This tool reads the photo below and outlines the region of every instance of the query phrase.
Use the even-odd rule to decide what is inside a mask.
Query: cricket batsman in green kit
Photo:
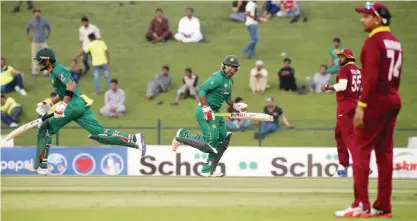
[[[43,176],[48,173],[47,167],[48,163],[48,155],[52,140],[51,136],[57,132],[68,123],[74,121],[90,133],[89,138],[103,144],[125,146],[142,150],[142,157],[146,152],[146,146],[143,133],[138,133],[134,135],[129,134],[109,129],[105,129],[96,119],[91,109],[92,100],[79,92],[73,79],[68,71],[56,60],[54,52],[49,48],[43,48],[36,53],[35,59],[41,72],[45,70],[50,73],[52,81],[52,85],[58,95],[49,102],[44,102],[38,103],[36,111],[39,115],[44,116],[52,106],[60,101],[63,102],[56,107],[54,112],[54,116],[42,123],[38,129],[37,138],[36,155],[34,165],[26,165],[26,168],[32,171],[36,171]]]
[[[172,148],[175,152],[181,144],[189,145],[201,151],[209,154],[207,161],[201,172],[201,176],[223,176],[224,174],[215,172],[218,163],[229,145],[232,134],[231,132],[227,132],[223,117],[215,117],[215,113],[219,112],[223,103],[225,102],[234,109],[240,112],[245,111],[247,107],[247,104],[241,103],[235,103],[232,99],[233,77],[238,71],[240,66],[238,58],[233,55],[229,55],[223,61],[221,70],[216,72],[198,88],[198,94],[200,101],[195,110],[196,118],[201,130],[202,135],[189,134],[185,129],[180,128],[172,142]]]

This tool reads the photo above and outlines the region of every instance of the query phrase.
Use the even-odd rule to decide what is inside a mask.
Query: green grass
[[[189,66],[204,79],[209,77],[218,67],[223,58],[228,54],[236,54],[240,56],[240,50],[247,43],[248,35],[243,24],[230,22],[227,18],[230,8],[230,2],[141,2],[135,5],[126,5],[120,8],[117,2],[35,2],[42,10],[43,16],[49,20],[53,27],[52,34],[47,44],[54,49],[60,62],[65,65],[69,64],[71,57],[78,53],[80,45],[78,38],[79,21],[82,15],[88,15],[92,23],[99,27],[111,53],[112,61],[111,71],[112,77],[117,78],[127,94],[127,103],[128,115],[120,119],[107,119],[97,115],[98,120],[107,127],[120,126],[155,126],[158,118],[162,120],[164,126],[180,127],[184,126],[197,127],[193,113],[195,101],[186,100],[177,107],[168,106],[175,96],[175,91],[162,95],[151,101],[145,101],[144,97],[147,83],[164,64],[170,65],[175,89],[180,85],[184,68]],[[263,96],[252,96],[248,86],[248,72],[254,65],[254,60],[242,59],[241,71],[237,75],[233,94],[244,98],[249,105],[249,111],[262,111],[265,96],[273,96],[284,111],[290,122],[298,128],[332,128],[335,123],[335,95],[315,95],[301,96],[290,94],[281,95],[277,89],[277,71],[282,63],[281,52],[285,51],[292,60],[299,82],[303,82],[307,75],[311,75],[319,69],[319,65],[327,62],[327,51],[334,36],[342,37],[343,45],[352,49],[358,58],[364,40],[366,36],[359,21],[360,15],[356,14],[353,8],[364,4],[357,2],[301,2],[302,11],[311,18],[308,23],[289,24],[287,19],[276,19],[260,27],[260,41],[257,48],[257,57],[263,60],[270,73],[269,82],[273,87]],[[10,95],[24,106],[22,121],[29,121],[36,117],[35,108],[36,103],[48,96],[52,89],[49,80],[40,77],[33,80],[30,76],[30,44],[23,32],[23,28],[32,15],[28,10],[14,15],[9,12],[15,2],[1,2],[1,54],[8,59],[9,64],[24,71],[29,96],[23,97],[16,94]],[[398,128],[416,128],[417,94],[415,90],[417,79],[414,74],[416,67],[417,51],[414,21],[417,20],[417,2],[387,2],[393,15],[392,30],[401,41],[404,49],[404,61],[400,91],[402,96],[403,106],[398,122]],[[184,14],[184,8],[191,6],[195,8],[196,15],[200,17],[203,34],[209,39],[211,43],[201,44],[183,44],[172,41],[164,44],[151,44],[145,41],[144,35],[155,8],[163,8],[174,32],[177,28],[177,22]],[[296,130],[278,132],[266,138],[263,146],[334,146],[333,130]],[[80,130],[62,129],[60,139],[60,145],[97,145],[87,138],[87,132]],[[250,132],[234,134],[233,145],[257,145]],[[415,135],[416,131],[396,131],[395,138],[395,146],[406,146],[408,137]],[[79,89],[89,96],[93,91],[93,81],[91,75],[80,80]],[[16,145],[33,145],[35,141],[35,130],[16,139]],[[162,134],[162,144],[168,144],[176,130],[165,130]],[[156,130],[144,130],[148,138],[148,143],[156,144]],[[94,97],[95,103],[93,107],[95,114],[103,104],[103,96]],[[164,101],[163,105],[155,105],[158,100]],[[132,133],[138,130],[125,130]]]
[[[226,178],[214,179],[168,177],[36,177],[2,177],[2,211],[1,218],[5,221],[21,221],[29,219],[33,221],[50,221],[54,220],[67,221],[77,220],[100,221],[122,220],[167,221],[177,220],[188,221],[198,220],[205,221],[215,220],[224,221],[282,220],[289,221],[328,221],[339,220],[333,216],[335,210],[345,209],[352,200],[352,179],[312,179],[308,179],[264,178]],[[413,221],[417,219],[415,208],[417,201],[417,180],[394,180],[393,202],[393,221]],[[370,180],[370,200],[375,199],[376,180]]]

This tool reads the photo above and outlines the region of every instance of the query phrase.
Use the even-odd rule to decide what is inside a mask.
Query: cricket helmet
[[[56,61],[55,54],[52,49],[48,48],[41,48],[36,54],[34,60],[38,61],[37,62],[38,69],[42,71],[45,70],[48,65],[50,61],[54,62]]]
[[[238,60],[237,56],[233,55],[230,55],[226,56],[226,57],[223,62],[224,65],[229,65],[233,66],[238,67],[240,66],[239,59]]]

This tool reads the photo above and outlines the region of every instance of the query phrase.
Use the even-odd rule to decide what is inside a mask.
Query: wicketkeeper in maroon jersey
[[[361,87],[361,71],[355,66],[355,58],[352,51],[346,48],[337,54],[339,57],[339,62],[340,66],[336,78],[336,84],[324,86],[320,89],[324,92],[328,90],[336,91],[337,109],[336,113],[337,121],[335,129],[335,139],[337,144],[337,148],[339,160],[339,166],[336,173],[339,177],[347,177],[347,167],[349,167],[349,151],[352,156],[357,152],[355,148],[353,148],[353,138],[354,132],[353,123],[353,119],[360,93]]]
[[[369,32],[369,36],[365,41],[361,53],[362,75],[362,93],[357,106],[354,121],[355,132],[354,137],[354,148],[357,148],[359,160],[353,160],[354,187],[356,191],[354,203],[347,209],[343,211],[337,211],[335,216],[354,217],[392,217],[391,208],[392,179],[393,165],[393,134],[398,114],[401,108],[401,100],[398,92],[402,63],[402,51],[401,44],[391,32],[389,27],[391,15],[388,9],[384,4],[368,2],[364,8],[356,8],[356,11],[363,14],[361,20],[366,32]],[[368,196],[368,170],[370,162],[370,154],[374,149],[378,168],[378,189],[377,198],[371,208]]]

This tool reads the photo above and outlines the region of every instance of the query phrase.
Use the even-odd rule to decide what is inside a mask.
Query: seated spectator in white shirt
[[[116,117],[121,115],[125,113],[126,109],[125,104],[125,93],[122,89],[118,88],[118,82],[116,79],[112,79],[111,82],[111,89],[105,92],[105,106],[100,109],[100,112],[103,116],[108,117]]]
[[[198,93],[198,75],[197,75],[193,73],[191,68],[186,68],[185,71],[185,75],[183,78],[183,83],[182,87],[177,90],[177,96],[175,101],[170,104],[173,105],[178,105],[180,97],[183,96],[184,98],[185,99],[189,97],[193,97],[194,99],[198,100],[197,91]]]
[[[232,21],[243,22],[246,20],[245,11],[246,6],[248,2],[249,1],[236,0],[238,1],[233,1],[232,6],[233,6],[232,11],[232,12],[229,16],[229,17]]]
[[[327,69],[327,65],[322,64],[321,67],[320,72],[315,73],[315,74],[310,85],[311,91],[315,93],[321,93],[321,87],[324,86],[329,85],[331,82],[331,74],[328,73]]]
[[[262,66],[264,65],[263,61],[260,60],[256,61],[256,67],[251,70],[250,73],[250,86],[254,96],[256,93],[260,93],[263,94],[266,89],[267,85],[267,81],[268,71]]]
[[[178,27],[178,33],[175,34],[175,39],[182,42],[186,43],[197,42],[201,41],[203,38],[203,36],[200,30],[200,23],[199,19],[193,16],[194,9],[190,8],[186,8],[186,16],[180,19]]]

